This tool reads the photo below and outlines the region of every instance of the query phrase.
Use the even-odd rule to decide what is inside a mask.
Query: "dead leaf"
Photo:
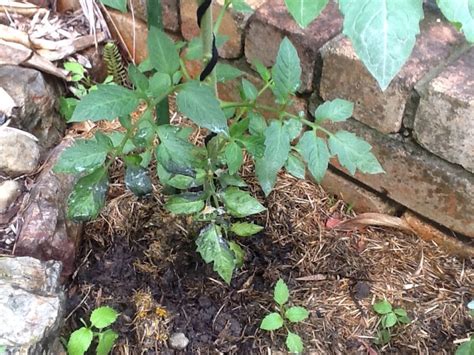
[[[360,229],[361,227],[372,226],[377,226],[394,228],[399,229],[410,232],[414,232],[413,231],[409,224],[400,218],[384,214],[376,213],[364,213],[356,217],[343,222],[336,225],[335,229],[342,230],[349,230]]]

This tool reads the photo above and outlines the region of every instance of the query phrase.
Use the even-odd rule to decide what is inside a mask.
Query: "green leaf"
[[[98,344],[96,350],[96,354],[99,355],[108,355],[114,345],[114,344],[118,337],[118,334],[113,331],[114,330],[109,329],[104,332],[98,334]]]
[[[329,0],[285,0],[285,3],[290,13],[301,28],[305,28],[317,17],[326,6]]]
[[[149,174],[149,170],[144,168],[140,166],[129,165],[126,169],[125,174],[125,184],[127,188],[137,196],[139,197],[147,195],[151,193],[153,189],[151,180]]]
[[[325,102],[316,109],[315,113],[315,117],[317,121],[322,121],[327,119],[335,122],[339,122],[344,121],[348,118],[352,116],[354,105],[352,102],[346,100],[340,99],[336,99],[334,100]]]
[[[228,187],[222,194],[221,192],[221,197],[225,205],[227,210],[232,216],[242,218],[250,215],[257,214],[265,210],[258,200],[253,197],[248,193],[241,190],[236,187]]]
[[[234,175],[237,171],[238,172],[243,162],[243,155],[241,147],[236,143],[232,140],[226,147],[224,152],[227,163],[228,169],[230,175]]]
[[[111,140],[114,148],[118,148],[122,142],[125,136],[124,133],[115,131],[107,135]],[[125,144],[122,153],[127,154],[136,149],[136,147],[133,143],[131,139],[128,139]]]
[[[108,177],[107,172],[104,167],[101,166],[90,174],[79,179],[68,198],[68,204],[67,217],[75,221],[87,221],[96,218],[103,207],[105,203],[106,194],[108,189]]]
[[[242,143],[250,154],[255,158],[260,158],[264,156],[265,148],[265,137],[263,136],[246,136],[238,138],[238,141]]]
[[[149,81],[147,77],[138,69],[138,67],[131,63],[128,67],[128,76],[130,81],[135,87],[136,88],[141,91],[144,92],[148,89],[149,85]]]
[[[264,133],[267,127],[266,121],[263,117],[263,116],[258,113],[252,112],[251,111],[248,115],[249,119],[249,130],[252,135],[264,135]]]
[[[111,149],[111,147],[100,143],[93,139],[85,140],[81,139],[76,141],[72,146],[65,149],[61,154],[53,170],[58,173],[80,173],[90,171],[104,164],[108,153]]]
[[[407,324],[411,323],[411,319],[407,316],[397,316],[398,321],[403,324]]]
[[[78,99],[70,97],[69,98],[61,97],[59,99],[59,109],[60,113],[64,118],[68,122],[71,118],[79,101]]]
[[[118,312],[117,312],[112,308],[107,306],[104,306],[97,308],[91,313],[90,320],[92,325],[97,328],[100,329],[104,328],[111,325],[111,324],[115,322],[118,316]]]
[[[201,127],[206,128],[215,133],[228,133],[227,121],[223,111],[211,88],[207,86],[194,83],[186,85],[178,94],[176,100],[179,111],[181,112]]]
[[[161,73],[157,72],[150,78],[149,83],[149,90],[152,94],[153,96],[158,97],[162,95],[166,92],[168,91],[171,86],[171,79],[169,75],[164,73]]]
[[[346,168],[353,176],[358,168],[363,173],[373,174],[380,173],[384,173],[383,169],[371,151],[372,148],[370,144],[352,133],[342,130],[329,137],[329,146],[332,154],[337,156],[342,166]]]
[[[319,184],[322,180],[327,170],[329,162],[330,154],[325,141],[321,138],[316,136],[315,131],[306,131],[297,144],[297,148],[303,157],[308,166],[309,170]]]
[[[121,11],[122,13],[126,13],[127,11],[127,1],[125,0],[100,0],[103,4],[117,10]]]
[[[200,212],[204,207],[204,201],[200,200],[191,200],[183,197],[179,196],[174,196],[167,201],[164,207],[170,212],[177,215],[182,214],[192,214]]]
[[[244,74],[243,73],[243,72],[237,68],[235,66],[223,63],[218,63],[215,68],[216,74],[216,78],[218,82],[224,82],[232,80],[237,78]]]
[[[242,179],[242,178],[237,175],[230,175],[226,173],[223,174],[219,176],[219,181],[221,185],[224,189],[228,186],[246,187],[248,185]]]
[[[288,159],[285,165],[285,170],[293,176],[299,179],[305,179],[305,167],[304,162],[302,162],[301,158],[294,153],[290,153],[288,157]]]
[[[271,313],[264,317],[259,328],[264,330],[271,331],[278,329],[282,327],[284,322],[282,317],[277,313]]]
[[[71,81],[78,82],[83,79],[85,78],[85,70],[83,66],[80,63],[76,62],[68,62],[64,63],[64,68],[72,74],[73,74],[71,80]]]
[[[236,138],[241,138],[247,130],[249,125],[249,118],[245,118],[233,123],[230,128],[230,136]]]
[[[245,257],[245,253],[243,249],[236,243],[233,241],[229,241],[228,243],[230,250],[234,253],[235,265],[238,269],[239,268],[243,265]]]
[[[252,223],[244,222],[237,222],[232,224],[230,230],[234,233],[239,236],[244,237],[250,236],[258,233],[264,229],[264,227]]]
[[[83,355],[88,349],[92,342],[93,337],[93,333],[89,328],[83,327],[72,333],[69,339],[67,346],[68,354],[71,355]]]
[[[339,7],[344,16],[343,33],[350,38],[355,51],[368,70],[377,81],[382,90],[385,90],[409,57],[415,44],[416,38],[420,31],[419,23],[423,17],[423,0],[400,0],[396,1],[380,0],[339,0]]]
[[[206,263],[210,263],[213,262],[213,270],[219,274],[226,283],[230,284],[233,271],[235,268],[235,261],[233,252],[230,249],[226,240],[222,238],[221,227],[211,224],[201,231],[199,236],[196,241],[197,249]]]
[[[152,143],[155,137],[155,129],[156,127],[152,120],[153,120],[151,111],[147,109],[140,119],[135,135],[133,137],[133,142],[136,147],[142,148],[146,148],[152,145]]]
[[[272,76],[275,84],[274,91],[277,97],[282,100],[285,100],[289,94],[296,92],[300,85],[301,70],[300,61],[296,49],[286,36],[282,41],[280,45],[275,64],[272,69]]]
[[[392,312],[390,312],[382,316],[381,321],[382,326],[386,328],[389,328],[394,326],[397,322],[397,316]]]
[[[171,77],[180,67],[180,59],[174,43],[164,32],[155,27],[151,27],[148,33],[148,39],[147,39],[149,55],[150,60],[155,69],[159,72],[168,74]]]
[[[393,311],[397,316],[406,317],[408,316],[407,312],[405,312],[407,311],[401,308],[395,308]]]
[[[474,0],[437,0],[438,7],[439,7],[443,14],[450,22],[455,23],[461,24],[461,30],[464,34],[466,38],[469,42],[474,43]]]
[[[470,355],[474,354],[474,340],[472,337],[470,340],[463,343],[456,349],[455,355]]]
[[[288,332],[288,333],[286,341],[286,345],[290,353],[293,353],[298,354],[302,353],[304,348],[303,343],[299,335],[296,334],[289,331]]]
[[[374,304],[373,307],[374,311],[378,313],[379,314],[386,314],[392,312],[392,308],[391,303],[384,299]]]
[[[256,100],[258,95],[258,91],[256,87],[249,81],[245,79],[242,79],[241,95],[244,100],[252,101]]]
[[[78,104],[70,121],[73,122],[80,122],[88,120],[96,121],[101,120],[112,120],[120,116],[126,116],[135,110],[139,103],[139,99],[135,92],[121,86],[115,85],[98,85],[97,89],[82,98]]]
[[[387,329],[382,329],[377,333],[377,337],[374,342],[379,345],[384,345],[390,342],[391,336],[391,334],[389,330]]]
[[[295,306],[287,309],[285,313],[285,317],[291,322],[295,323],[300,322],[308,318],[309,314],[309,312],[303,307]]]
[[[254,11],[246,2],[245,0],[232,0],[231,5],[234,10],[238,12],[245,13],[250,14],[248,13],[253,13]]]
[[[289,291],[287,286],[285,282],[281,279],[279,279],[276,284],[275,286],[274,293],[274,298],[275,302],[281,306],[288,302],[289,296]]]
[[[254,59],[252,63],[253,66],[262,79],[266,82],[270,82],[269,81],[271,78],[271,73],[269,69],[264,66],[262,62],[257,59]]]
[[[280,121],[273,120],[265,132],[265,151],[262,159],[257,159],[256,162],[255,168],[258,180],[266,196],[269,195],[276,181],[278,171],[285,165],[290,149],[290,139],[287,128],[282,125]]]
[[[298,137],[300,134],[303,127],[303,126],[300,120],[293,118],[290,119],[285,121],[284,120],[284,125],[288,133],[289,137],[291,141]]]

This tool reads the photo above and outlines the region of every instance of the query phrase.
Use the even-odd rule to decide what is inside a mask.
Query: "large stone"
[[[27,207],[20,216],[24,221],[15,246],[15,255],[26,256],[31,256],[41,260],[57,260],[63,263],[63,278],[71,275],[74,270],[75,256],[81,233],[82,225],[70,221],[66,218],[67,198],[71,191],[75,180],[74,176],[54,173],[52,169],[61,151],[73,142],[69,140],[62,143],[53,150],[35,184],[31,189]]]
[[[325,10],[304,30],[299,27],[288,12],[283,0],[268,1],[257,10],[254,18],[250,21],[245,40],[245,56],[250,63],[256,59],[260,60],[266,67],[273,66],[282,39],[287,36],[296,48],[301,61],[302,71],[300,92],[306,92],[312,91],[315,82],[319,78],[322,65],[319,50],[325,43],[337,35],[341,31],[342,20],[336,5],[331,1]]]
[[[162,13],[163,25],[164,29],[173,32],[178,32],[180,28],[179,23],[179,9],[178,0],[161,0],[162,9]],[[147,22],[147,0],[132,0],[130,4],[133,6],[134,13],[136,17],[145,22]],[[187,1],[190,2],[195,2],[193,1]]]
[[[35,137],[28,133],[18,129],[9,127],[0,127],[0,171],[14,177],[19,175],[33,172],[37,167],[40,156],[40,150]]]
[[[6,354],[65,354],[59,341],[59,332],[62,324],[64,309],[64,294],[59,283],[59,278],[61,267],[60,263],[52,261],[44,262],[28,257],[15,258],[11,257],[0,257],[0,310],[3,325],[0,329],[0,347],[6,347]]]
[[[231,59],[239,58],[243,52],[243,36],[245,27],[251,15],[237,12],[230,8],[223,17],[219,31],[219,34],[229,37],[227,41],[219,50],[219,54],[222,58]],[[181,29],[181,33],[186,40],[190,40],[195,37],[200,35],[200,31],[197,22],[197,18],[196,14],[198,5],[196,1],[180,1]],[[219,0],[213,3],[214,22],[216,20],[225,0]],[[265,0],[251,0],[246,2],[254,9],[259,7]]]
[[[36,70],[17,66],[5,65],[7,66],[0,66],[0,86],[12,97],[15,102],[15,108],[11,117],[11,126],[18,128],[31,133],[38,138],[39,144],[45,151],[58,143],[61,139],[65,131],[66,125],[65,121],[59,116],[58,112],[60,91],[58,86],[54,79]]]
[[[19,196],[21,193],[21,187],[18,181],[12,180],[7,180],[0,183],[0,215],[8,211],[10,207]]]
[[[333,130],[342,129],[352,132],[363,138],[372,145],[374,153],[387,173],[374,175],[357,173],[355,178],[375,190],[383,194],[423,216],[457,232],[465,235],[474,238],[474,203],[474,175],[455,165],[449,163],[428,152],[408,139],[404,140],[397,135],[388,136],[380,133],[353,119],[336,124],[332,123],[325,123],[326,128]],[[337,168],[341,169],[338,163],[333,160],[332,164]]]
[[[384,133],[392,133],[400,131],[405,114],[407,125],[412,121],[417,102],[417,98],[413,90],[416,83],[423,77],[440,65],[444,64],[456,45],[461,44],[464,40],[452,25],[437,21],[435,17],[427,13],[421,25],[421,34],[418,38],[412,54],[410,58],[386,90],[382,92],[376,81],[357,57],[349,40],[340,36],[326,44],[321,51],[323,59],[323,66],[320,89],[320,94],[324,100],[331,100],[337,98],[347,99],[355,103],[354,118]]]
[[[437,155],[453,163],[460,164],[466,169],[474,173],[474,49],[471,49],[448,67],[437,77],[429,83],[426,90],[422,90],[419,108],[416,115],[414,127],[415,137],[420,144]]]

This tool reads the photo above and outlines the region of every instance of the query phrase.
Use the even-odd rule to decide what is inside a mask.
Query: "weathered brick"
[[[228,37],[227,41],[219,50],[219,54],[222,58],[229,59],[235,59],[241,57],[243,52],[243,37],[244,29],[250,17],[250,14],[243,14],[229,9],[224,16],[220,28],[219,33]],[[196,14],[197,8],[197,3],[193,0],[180,1],[181,27],[181,33],[186,40],[190,40],[194,37],[198,36],[200,32],[197,22]],[[219,0],[213,3],[214,22],[216,20],[219,13],[221,11],[224,0]],[[255,9],[259,7],[265,0],[251,0],[246,2]]]
[[[353,132],[367,141],[373,146],[373,152],[379,160],[386,173],[373,175],[356,173],[355,178],[373,189],[386,195],[395,201],[409,208],[419,214],[459,233],[474,238],[474,203],[474,175],[456,165],[451,164],[428,152],[409,140],[404,140],[397,135],[388,136],[380,133],[353,119],[339,123],[325,123],[326,127],[332,130],[343,129]],[[332,161],[332,165],[339,169],[341,169],[336,161]]]
[[[420,144],[437,155],[453,163],[460,164],[466,169],[474,173],[474,52],[473,48],[450,65],[437,77],[431,81],[421,93],[420,105],[415,118],[414,131],[415,137]]]
[[[325,10],[304,30],[299,27],[288,12],[283,0],[270,0],[260,7],[248,27],[245,42],[245,54],[249,63],[256,59],[260,60],[264,65],[269,66],[273,65],[282,39],[287,36],[295,46],[301,59],[302,71],[300,92],[311,92],[315,81],[319,76],[322,64],[319,51],[322,46],[340,32],[342,24],[342,19],[335,4],[331,1]]]
[[[178,0],[161,0],[162,10],[163,26],[165,30],[173,32],[178,32],[180,28],[179,23],[179,7]],[[131,0],[131,4],[133,7],[134,13],[136,17],[145,22],[147,22],[147,0]]]
[[[320,89],[321,96],[327,101],[338,97],[346,99],[355,103],[354,118],[384,133],[399,132],[405,114],[412,114],[417,100],[413,97],[415,84],[432,69],[446,61],[455,46],[462,43],[463,38],[451,25],[438,21],[433,15],[427,14],[421,25],[421,34],[418,38],[413,52],[410,58],[386,90],[382,92],[375,80],[357,57],[349,40],[341,36],[336,38],[322,48],[323,66]]]

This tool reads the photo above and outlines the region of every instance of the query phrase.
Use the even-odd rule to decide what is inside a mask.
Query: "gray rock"
[[[38,71],[33,69],[10,65],[0,66],[0,87],[4,89],[13,99],[15,103],[15,107],[12,114],[7,118],[11,119],[11,126],[21,129],[33,134],[38,138],[40,146],[46,150],[57,144],[61,139],[66,127],[65,121],[60,117],[58,113],[60,90],[54,79]]]
[[[28,257],[0,257],[0,311],[3,325],[0,329],[0,346],[6,347],[7,353],[12,354],[60,354],[64,353],[58,340],[59,332],[62,323],[64,308],[64,294],[59,283],[61,263],[53,261],[44,262]]]
[[[21,130],[9,127],[0,127],[0,171],[14,177],[22,174],[34,172],[38,164],[40,156],[40,152],[39,147],[35,140],[35,137],[28,133]]]
[[[18,197],[21,193],[21,188],[19,182],[14,180],[7,180],[0,183],[0,214],[7,212],[9,208],[12,204]]]
[[[185,336],[185,334],[181,332],[177,332],[172,334],[169,339],[169,346],[174,349],[178,350],[182,350],[186,348],[189,343],[189,339]]]

